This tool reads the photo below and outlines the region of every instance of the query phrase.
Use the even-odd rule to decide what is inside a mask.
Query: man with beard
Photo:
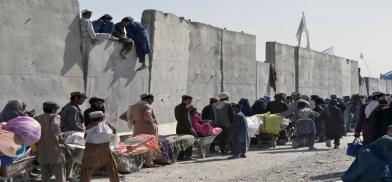
[[[105,100],[101,98],[95,97],[93,97],[89,100],[90,106],[91,107],[84,111],[85,124],[86,128],[91,122],[91,118],[90,120],[89,114],[92,112],[99,111],[103,111],[101,112],[105,113],[105,108],[104,104]]]

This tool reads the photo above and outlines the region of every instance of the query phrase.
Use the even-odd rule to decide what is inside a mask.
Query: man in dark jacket
[[[281,113],[287,111],[288,107],[284,102],[284,98],[283,94],[276,94],[274,97],[275,100],[267,104],[267,111],[271,113],[269,114]]]
[[[84,111],[85,125],[86,128],[91,122],[91,120],[89,116],[90,113],[96,111],[103,111],[101,112],[105,113],[105,108],[104,104],[105,100],[101,98],[95,97],[93,97],[89,100],[90,106],[91,107]]]
[[[230,103],[229,102],[229,94],[225,92],[224,92],[219,96],[220,100],[215,106],[214,104],[214,111],[216,123],[218,127],[222,128],[222,133],[218,136],[217,140],[219,144],[220,151],[223,155],[227,153],[227,145],[230,144],[231,140],[230,138],[231,126],[234,116],[234,112]]]
[[[373,141],[378,140],[376,139],[380,138],[385,135],[388,128],[392,123],[392,111],[390,108],[389,103],[390,105],[388,98],[387,100],[386,96],[382,96],[381,98],[380,96],[379,103],[380,105],[377,107],[373,113],[373,117],[372,115],[369,119],[373,119],[374,121],[374,127],[372,137]]]
[[[373,138],[375,130],[375,124],[377,119],[375,117],[375,113],[384,107],[384,106],[378,107],[381,105],[380,104],[379,100],[385,96],[385,94],[380,92],[373,92],[370,101],[366,104],[362,105],[359,117],[359,121],[358,122],[355,130],[354,137],[358,138],[360,137],[360,133],[362,132],[364,145],[368,145],[374,141]]]
[[[320,117],[319,117],[315,119],[316,135],[317,139],[318,137],[318,142],[323,142],[325,138],[325,123],[324,118]],[[323,112],[325,108],[324,107],[325,104],[323,99],[319,97],[315,98],[315,106],[314,111],[318,113],[319,113],[320,116]]]
[[[214,124],[215,119],[213,109],[213,105],[218,102],[219,102],[219,98],[213,97],[211,97],[210,100],[209,105],[205,106],[202,111],[202,119],[205,120],[213,121]]]
[[[208,121],[212,121],[213,125],[216,126],[214,112],[213,105],[219,102],[219,98],[215,97],[211,97],[210,100],[210,104],[204,107],[202,111],[202,119]],[[215,141],[211,143],[209,151],[211,152],[209,153],[215,153]]]
[[[341,109],[337,107],[338,102],[334,99],[329,102],[329,104],[327,108],[326,108],[322,114],[323,119],[324,118],[326,126],[326,137],[327,139],[326,143],[327,147],[331,147],[331,140],[334,140],[334,149],[338,149],[340,145],[340,138],[344,135],[345,125]]]
[[[187,95],[183,95],[181,104],[177,105],[175,108],[175,117],[177,121],[176,134],[184,134],[197,136],[196,132],[193,130],[189,115],[189,110],[192,103],[192,97]],[[192,147],[190,147],[184,151],[179,152],[178,160],[193,160],[192,155]]]
[[[128,58],[125,56],[131,51],[133,44],[134,43],[132,39],[128,38],[125,32],[126,31],[125,28],[126,27],[131,23],[132,23],[133,19],[132,17],[124,17],[121,22],[115,24],[115,30],[112,35],[117,38],[119,39],[119,40],[123,45],[123,47],[121,51],[120,52],[120,56],[124,59]]]
[[[86,98],[87,98],[86,95],[80,92],[72,92],[71,95],[70,101],[67,105],[63,107],[60,113],[61,117],[61,124],[60,122],[61,130],[62,132],[73,131],[84,131],[84,128],[82,124],[84,123],[84,119],[83,115],[79,106],[83,104]]]
[[[331,100],[336,100],[337,102],[337,107],[341,109],[340,110],[342,111],[343,118],[344,116],[344,114],[343,114],[346,109],[346,107],[342,99],[338,98],[337,95],[332,95],[330,96]]]

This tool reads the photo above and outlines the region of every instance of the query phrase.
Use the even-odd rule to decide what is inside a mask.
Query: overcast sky
[[[303,11],[305,12],[308,29],[310,33],[311,49],[322,51],[333,45],[336,56],[358,60],[361,67],[363,77],[368,75],[367,69],[363,61],[358,58],[362,52],[372,77],[379,77],[379,73],[384,73],[392,70],[391,52],[392,34],[392,0],[267,0],[153,0],[116,0],[112,1],[106,0],[80,0],[80,9],[91,9],[94,13],[92,19],[96,19],[106,13],[111,14],[116,22],[126,16],[132,16],[135,20],[140,21],[143,10],[148,9],[155,9],[172,13],[178,16],[183,16],[188,19],[235,31],[243,31],[257,36],[257,59],[265,62],[265,41],[275,41],[292,45],[296,45],[297,41],[295,36]]]

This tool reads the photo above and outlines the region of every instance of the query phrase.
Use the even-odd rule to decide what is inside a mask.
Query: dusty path
[[[139,172],[131,174],[125,176],[125,181],[135,181],[140,182],[144,181],[148,182],[161,181],[169,182],[174,181],[184,181],[188,182],[205,181],[285,181],[337,181],[345,170],[349,167],[354,158],[345,156],[346,144],[352,140],[352,137],[347,137],[341,140],[342,144],[340,150],[330,149],[325,147],[324,143],[316,144],[317,151],[307,151],[307,148],[293,149],[289,145],[277,147],[276,149],[263,150],[253,149],[248,154],[246,159],[227,160],[227,156],[214,156],[189,162],[181,162],[171,165],[150,169],[143,169]],[[94,181],[99,182],[107,181],[107,179],[99,179]]]

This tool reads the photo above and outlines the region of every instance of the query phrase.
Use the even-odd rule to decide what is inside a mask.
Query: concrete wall
[[[311,50],[282,44],[275,42],[267,42],[266,51],[266,61],[275,64],[275,68],[277,73],[277,92],[290,93],[296,91],[306,95],[319,95],[323,97],[326,97],[332,94],[340,96],[350,95],[359,92],[358,63],[354,61],[339,57],[325,54]]]
[[[256,45],[255,36],[239,32],[234,32],[210,26],[202,23],[192,22],[181,17],[155,10],[145,10],[142,19],[143,24],[149,31],[151,38],[152,53],[150,61],[151,65],[150,80],[150,92],[156,95],[156,102],[154,106],[158,120],[162,123],[174,122],[174,107],[181,102],[181,95],[188,94],[194,97],[194,105],[200,109],[207,104],[209,97],[218,95],[223,90],[231,93],[231,101],[237,101],[243,97],[248,98],[252,101],[256,96]]]
[[[269,78],[270,63],[260,62],[261,61],[256,61],[256,69],[257,67],[256,73],[257,81],[256,98],[260,98],[266,96],[271,96],[271,92],[273,92],[272,88],[270,88],[269,83],[270,85],[269,81],[270,77]]]
[[[360,87],[360,93],[364,95],[371,95],[372,93],[377,91],[386,93],[391,94],[392,94],[392,80],[382,80],[377,78],[365,77],[364,76],[362,83],[362,84]]]
[[[237,102],[242,98],[246,98],[250,100],[251,104],[255,100],[256,94],[256,37],[252,35],[230,31],[224,31],[223,36],[223,90],[229,93],[232,101]]]
[[[351,68],[351,94],[357,94],[361,92],[360,87],[360,79],[358,75],[359,75],[358,69],[359,65],[358,67],[358,62],[356,61],[350,60]]]
[[[274,63],[276,72],[277,73],[276,90],[277,93],[291,93],[295,91],[296,81],[296,74],[295,51],[294,47],[274,42],[266,42],[266,63]]]
[[[361,83],[359,87],[359,93],[362,95],[368,95],[368,93],[366,83],[364,79],[363,80],[362,78]]]
[[[88,72],[86,94],[90,97],[94,96],[104,98],[106,101],[105,105],[106,105],[107,114],[106,119],[114,124],[115,127],[125,130],[128,128],[127,123],[119,120],[118,117],[127,110],[128,106],[136,103],[139,99],[140,94],[148,92],[149,76],[148,70],[139,71],[135,71],[137,68],[137,58],[135,49],[129,54],[127,59],[123,59],[118,55],[123,45],[116,41],[107,40],[107,41],[97,43],[96,45],[91,45],[92,49],[89,56]]]
[[[221,82],[222,78],[221,67],[221,53],[222,48],[221,43],[222,35],[222,31],[221,29],[197,22],[189,24],[190,30],[190,35],[189,54],[188,69],[187,94],[194,96],[193,104],[201,110],[209,101],[210,97],[218,95],[221,91]]]
[[[10,0],[3,0],[0,4],[0,22],[1,26],[0,31],[0,81],[1,85],[0,104],[1,109],[9,99],[20,99],[27,103],[30,108],[35,108],[38,113],[42,113],[42,102],[51,100],[63,105],[69,100],[69,93],[73,91],[83,91],[83,75],[80,48],[79,7],[77,0],[53,0],[49,1],[39,0],[20,1]]]
[[[387,88],[387,87],[390,83],[390,81],[377,79],[378,78],[365,77],[364,80],[366,88],[366,91],[368,95],[370,95],[374,92],[378,91],[386,93],[387,92],[389,92],[390,93]],[[388,85],[387,83],[388,81]]]
[[[150,10],[143,13],[143,18],[147,18],[154,21],[151,22],[153,30],[150,29],[151,43],[153,53],[151,56],[151,79],[150,92],[155,95],[156,102],[154,104],[155,113],[159,122],[174,122],[174,106],[181,102],[181,96],[187,93],[188,69],[189,49],[190,39],[189,35],[190,31],[187,22],[171,14],[163,14],[162,12]]]

